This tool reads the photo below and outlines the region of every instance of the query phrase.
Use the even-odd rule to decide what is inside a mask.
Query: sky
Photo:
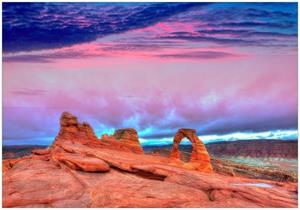
[[[174,135],[179,128],[193,128],[204,142],[250,139],[278,139],[285,140],[298,138],[297,123],[297,3],[129,3],[3,3],[3,145],[32,144],[51,144],[59,130],[59,117],[64,110],[77,116],[80,121],[86,121],[92,125],[98,138],[105,133],[112,134],[117,128],[136,128],[142,145],[157,145],[171,143]]]

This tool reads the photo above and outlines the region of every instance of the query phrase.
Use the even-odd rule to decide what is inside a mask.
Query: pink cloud
[[[116,59],[110,57],[100,60],[89,59],[87,63],[78,64],[67,60],[61,60],[61,62],[42,64],[16,64],[10,63],[4,64],[4,81],[13,81],[4,83],[4,107],[12,107],[6,113],[5,122],[10,125],[12,121],[18,126],[18,117],[22,117],[29,127],[33,122],[32,129],[36,129],[37,124],[45,115],[45,120],[49,126],[56,129],[57,122],[51,118],[57,118],[62,111],[71,111],[82,119],[90,121],[94,127],[98,130],[104,126],[111,128],[131,126],[141,130],[151,127],[158,130],[173,129],[180,127],[193,127],[203,132],[225,132],[235,129],[264,129],[287,128],[295,123],[297,111],[297,101],[296,56],[258,56],[232,62],[213,62],[195,63],[186,61],[178,62],[165,62],[159,59],[123,58]],[[35,113],[26,111],[29,107],[37,107]],[[17,113],[12,115],[13,110],[18,109]],[[267,64],[265,60],[273,60]],[[54,129],[45,132],[51,133]],[[49,111],[53,117],[48,116]],[[285,67],[288,71],[282,71]]]

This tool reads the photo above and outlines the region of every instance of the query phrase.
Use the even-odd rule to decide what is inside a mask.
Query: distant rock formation
[[[138,135],[135,129],[129,128],[126,129],[119,129],[115,131],[113,135],[110,135],[110,136],[106,134],[102,135],[101,140],[100,138],[101,142],[102,145],[108,147],[106,148],[111,148],[117,150],[132,152],[138,154],[143,154],[144,152],[138,138]]]
[[[136,130],[131,128],[127,128],[125,129],[120,129],[116,130],[113,136],[122,143],[132,148],[132,150],[136,153],[140,153],[140,154],[144,153],[142,146],[141,146],[138,138],[138,134]]]
[[[73,143],[78,142],[84,144],[90,144],[95,143],[99,141],[93,130],[89,124],[85,122],[81,123],[78,122],[77,117],[76,117],[71,114],[67,112],[63,112],[60,119],[60,130],[55,140],[54,145],[68,141],[73,142]]]
[[[179,160],[180,156],[179,149],[179,145],[182,139],[185,137],[191,141],[192,145],[192,151],[190,161],[187,167],[190,167],[194,168],[199,171],[208,172],[212,172],[213,170],[212,166],[210,162],[210,157],[206,149],[204,144],[201,142],[196,134],[196,130],[192,129],[179,129],[175,135],[173,143],[173,146],[172,151],[170,157],[173,159]]]
[[[52,146],[53,149],[56,145],[61,144],[65,142],[80,143],[84,145],[89,145],[111,148],[118,150],[125,151],[130,151],[135,153],[142,154],[143,150],[141,146],[139,141],[137,132],[133,128],[124,129],[120,129],[115,131],[114,135],[110,136],[104,134],[101,139],[98,139],[94,132],[92,128],[87,122],[79,123],[76,117],[71,114],[67,112],[63,112],[60,119],[60,130]]]

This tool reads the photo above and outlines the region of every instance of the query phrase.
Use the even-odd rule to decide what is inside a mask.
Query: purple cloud
[[[186,52],[174,54],[162,54],[158,56],[160,57],[167,58],[171,58],[188,59],[214,59],[225,58],[236,57],[238,56],[231,53],[216,51],[195,51],[193,52]]]

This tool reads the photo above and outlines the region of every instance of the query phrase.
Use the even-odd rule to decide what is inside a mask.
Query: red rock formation
[[[110,136],[106,134],[102,135],[101,139],[101,143],[102,147],[110,148],[116,150],[131,152],[133,152],[139,154],[144,154],[143,149],[139,141],[137,132],[133,129],[131,128],[127,128],[129,129],[122,129],[116,130],[114,134]]]
[[[73,116],[64,113],[61,122],[62,128],[49,152],[41,151],[36,152],[32,155],[13,160],[8,160],[3,163],[4,170],[3,177],[3,207],[140,207],[275,207],[297,207],[297,184],[291,183],[282,183],[271,181],[250,179],[221,175],[214,173],[204,173],[193,170],[187,170],[183,167],[173,166],[169,158],[135,153],[129,150],[122,150],[109,147],[110,142],[116,142],[120,145],[127,145],[114,140],[102,142],[98,140],[92,143],[95,139],[88,134],[87,129],[82,127]],[[272,187],[259,187],[246,185],[250,183],[267,184]],[[195,154],[192,163],[197,162],[203,155]],[[188,133],[189,138],[196,138]]]
[[[9,159],[6,159],[2,161],[2,173],[5,174],[8,170],[12,168],[12,167],[11,163]]]
[[[137,132],[133,129],[123,129],[117,130],[113,136],[102,135],[102,139],[97,139],[96,135],[91,127],[88,123],[79,123],[76,117],[69,113],[65,112],[61,114],[60,123],[60,130],[53,144],[50,149],[44,150],[33,150],[32,153],[36,155],[40,155],[47,154],[51,153],[53,161],[58,161],[64,164],[73,169],[86,171],[90,172],[95,171],[109,171],[109,166],[100,160],[96,161],[91,158],[76,157],[78,156],[63,155],[66,149],[62,146],[68,143],[88,145],[97,148],[107,148],[124,151],[137,153],[138,154],[142,154],[143,150],[139,142]],[[67,151],[72,153],[74,151]]]
[[[132,151],[136,153],[142,154],[144,153],[139,141],[137,132],[136,130],[131,128],[126,128],[128,129],[120,129],[116,130],[113,136],[122,143],[126,145],[131,148],[132,148]]]
[[[81,123],[78,122],[77,117],[76,117],[71,114],[67,112],[63,112],[60,119],[60,130],[55,140],[54,145],[66,142],[67,141],[74,142],[72,143],[78,142],[84,144],[91,144],[99,142],[93,130],[89,124],[85,122]]]
[[[196,134],[196,131],[193,129],[179,129],[175,135],[173,143],[173,146],[172,151],[170,157],[178,161],[180,157],[179,149],[179,145],[182,139],[185,137],[191,141],[192,145],[192,151],[190,161],[190,163],[185,165],[188,168],[196,169],[196,170],[204,172],[211,172],[213,171],[212,166],[210,162],[210,157],[206,149],[204,144],[201,142]]]
[[[281,183],[270,181],[232,177],[211,173],[205,173],[172,166],[168,164],[168,158],[107,149],[100,149],[77,143],[66,142],[62,148],[64,152],[62,159],[74,160],[76,164],[80,161],[87,163],[95,163],[97,159],[104,162],[111,167],[106,173],[79,172],[77,168],[69,167],[60,161],[56,162],[40,159],[40,155],[22,159],[14,164],[3,176],[3,207],[297,207],[297,184],[289,183]],[[272,187],[255,187],[256,183],[267,184]],[[248,187],[249,182],[255,185]]]

